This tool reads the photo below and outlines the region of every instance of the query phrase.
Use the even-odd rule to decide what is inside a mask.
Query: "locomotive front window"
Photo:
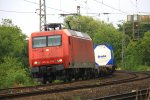
[[[61,37],[61,35],[55,35],[53,36],[48,36],[48,46],[60,46],[61,44],[61,40],[62,42]]]
[[[33,40],[33,48],[42,47],[46,47],[46,37],[34,37]]]

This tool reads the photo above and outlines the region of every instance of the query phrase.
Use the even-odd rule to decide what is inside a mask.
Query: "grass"
[[[117,68],[117,70],[125,70],[138,71],[150,71],[150,66],[139,65],[137,66],[130,66],[132,67],[128,66],[124,67],[125,68],[121,67]]]
[[[62,83],[64,81],[60,80],[54,80],[53,84],[54,83]]]

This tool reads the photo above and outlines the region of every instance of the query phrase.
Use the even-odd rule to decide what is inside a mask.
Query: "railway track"
[[[150,100],[147,98],[150,98],[150,88],[146,88],[148,89],[138,90],[134,90],[130,92],[119,94],[102,97],[90,99],[93,100]]]
[[[144,72],[139,73],[137,72],[118,71],[117,73],[121,73],[130,74],[130,78],[120,79],[116,79],[111,81],[99,82],[101,81],[90,84],[86,84],[89,82],[86,83],[86,81],[81,81],[79,82],[83,84],[74,85],[72,84],[76,84],[76,82],[66,83],[55,84],[47,85],[34,86],[24,87],[14,88],[4,89],[0,90],[0,99],[10,99],[26,97],[31,96],[44,94],[48,94],[61,92],[65,92],[75,90],[77,90],[91,88],[100,87],[110,85],[112,85],[124,83],[135,81],[141,80],[143,79],[150,78],[150,75],[148,73]],[[85,84],[82,83],[85,82]],[[91,80],[94,81],[96,80]],[[97,80],[99,80],[98,78]],[[89,81],[88,79],[87,81]]]

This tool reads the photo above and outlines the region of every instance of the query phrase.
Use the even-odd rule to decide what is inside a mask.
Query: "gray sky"
[[[57,14],[68,13],[76,13],[76,9],[77,5],[80,5],[81,7],[81,15],[87,15],[97,19],[104,20],[105,22],[112,23],[115,25],[119,23],[120,23],[119,20],[123,20],[126,21],[126,16],[130,14],[136,14],[139,12],[148,12],[146,13],[140,13],[138,14],[143,14],[145,15],[150,14],[150,0],[46,0],[46,4],[47,8],[46,7],[47,17],[47,21],[48,23],[57,22],[63,22],[63,17],[62,17]],[[39,0],[0,0],[0,19],[5,18],[7,18],[12,19],[13,23],[21,28],[24,34],[30,35],[32,32],[40,30],[39,29],[39,21],[38,10],[36,14],[35,12],[37,11],[35,10],[39,8],[38,2],[39,4]],[[102,13],[111,13],[109,14],[104,14]]]

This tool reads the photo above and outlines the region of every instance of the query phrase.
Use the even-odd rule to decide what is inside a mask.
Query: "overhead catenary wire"
[[[146,14],[150,15],[150,12],[137,12],[142,14]]]
[[[4,12],[15,13],[36,13],[34,12],[29,12],[17,11],[5,10],[0,10],[0,12]]]
[[[82,8],[86,10],[86,13],[80,13],[83,15],[89,15],[87,16],[91,15],[95,15],[92,17],[96,16],[105,15],[109,15],[107,14],[111,15],[109,14],[115,14],[126,15],[128,14],[124,13],[120,12],[121,13],[117,12],[95,12],[96,11],[95,10],[90,8],[87,3],[88,0],[85,0],[84,2],[86,5],[86,7],[79,6],[81,7],[79,8]],[[94,11],[94,12],[90,12],[87,10],[90,10]],[[120,2],[119,5],[120,6]],[[120,9],[120,7],[118,8]],[[103,1],[102,2],[103,4]]]
[[[9,10],[4,10],[0,9],[0,12],[11,13],[23,13],[21,14],[26,13],[33,14],[37,12],[33,12],[21,11]],[[49,13],[45,15],[61,15],[61,13],[54,13],[56,14],[52,13],[51,14]]]
[[[0,9],[0,12],[8,13],[12,13],[25,14],[35,14],[37,12],[30,12],[24,11],[20,11],[8,10],[4,10]],[[53,13],[49,14],[51,13],[45,15],[61,15],[59,14],[55,14]]]
[[[17,13],[28,13],[32,14],[33,13],[37,13],[35,12],[22,11],[8,10],[2,10],[1,8],[0,12],[4,12]],[[107,13],[109,12],[101,13],[92,13],[89,12],[85,14],[99,14],[97,15],[103,14],[107,14],[105,13],[110,14],[122,14],[120,13]],[[50,7],[46,6],[46,7],[54,10],[61,11],[65,13],[71,13],[63,10]],[[27,0],[24,0],[24,1],[35,4],[40,5],[38,3]],[[123,13],[124,12],[120,10],[115,8],[111,7],[112,8]],[[59,14],[55,14],[57,13],[53,14],[45,14],[48,15],[61,15]],[[102,2],[95,0],[94,1],[104,4],[105,5],[107,4],[105,4]],[[125,11],[124,14],[126,14]],[[83,14],[85,13],[80,13]],[[109,6],[109,7],[110,7],[111,6]],[[107,6],[108,6],[108,5],[107,5]]]
[[[54,8],[52,7],[46,6],[46,8],[49,8],[57,11],[61,11],[66,13],[70,13],[70,12],[59,9]],[[24,1],[34,4],[39,5],[39,3],[33,2],[28,0],[24,0]]]
[[[91,12],[87,13],[80,13],[83,14],[99,14],[97,15],[105,14],[103,15],[110,14],[118,14],[125,15],[127,14],[118,13],[106,12],[100,12],[102,13],[94,12]]]
[[[37,12],[35,12],[22,11],[8,10],[4,10],[0,9],[0,12],[13,13],[32,13],[30,14],[35,13]],[[118,13],[104,12],[99,13],[97,12],[89,12],[87,13],[80,13],[83,14],[121,14],[123,13]],[[60,13],[47,13],[49,14],[45,14],[48,15],[60,15]],[[141,13],[150,13],[150,12],[138,12]]]
[[[134,7],[136,8],[136,4],[134,4],[132,0],[129,0]]]
[[[120,12],[123,13],[128,14],[128,13],[119,9],[118,9],[106,4],[103,2],[96,0],[92,0],[103,5],[110,8]]]
[[[110,14],[121,14],[122,13],[123,14],[128,14],[128,13],[116,8],[110,6],[106,4],[102,1],[103,2],[96,0],[92,0],[94,1],[104,5],[108,7],[117,11],[122,12],[120,13],[109,13]],[[17,13],[31,13],[31,14],[36,12],[32,11],[34,12],[25,11],[21,11],[9,10],[5,10],[1,9],[0,12],[4,12]],[[71,13],[60,9],[58,9],[47,6],[46,7],[54,10],[61,11],[65,13]],[[40,5],[38,3],[31,1],[27,0],[23,0],[25,1],[33,4]],[[106,13],[92,13],[95,14],[104,14],[109,12],[104,12]],[[150,12],[137,12],[140,13],[145,13],[150,14]],[[54,13],[56,14],[45,14],[48,15],[60,15],[58,14]],[[88,12],[87,14],[93,14],[89,12]],[[132,0],[131,2],[133,3]],[[134,6],[136,6],[135,4]],[[133,13],[132,11],[131,13]],[[60,5],[61,5],[61,4],[60,3]],[[61,8],[61,7],[60,6],[60,8]],[[82,7],[81,6],[81,8],[82,8]],[[88,8],[89,10],[89,7]],[[82,13],[81,12],[81,14],[82,14]],[[84,13],[83,12],[83,14],[84,14]]]

